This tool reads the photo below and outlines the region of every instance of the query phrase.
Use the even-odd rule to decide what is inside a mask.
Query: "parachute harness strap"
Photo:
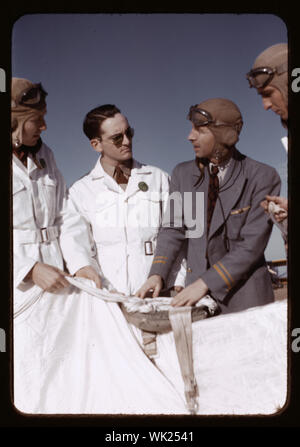
[[[191,307],[185,306],[187,307],[174,307],[169,310],[169,317],[173,331],[178,359],[184,384],[186,403],[188,411],[192,414],[196,414],[198,407],[198,396],[199,394],[194,372],[193,358],[192,337],[192,328]]]
[[[143,344],[143,349],[146,355],[154,362],[154,360],[157,356],[157,354],[156,333],[141,330],[142,334]]]

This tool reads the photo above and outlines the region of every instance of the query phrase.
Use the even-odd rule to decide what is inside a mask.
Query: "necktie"
[[[219,170],[217,166],[212,166],[210,176],[208,193],[207,208],[207,234],[208,236],[211,221],[213,213],[216,203],[218,197],[219,187],[219,181],[217,173],[218,174]]]
[[[122,170],[118,165],[116,168],[115,166],[115,172],[114,176],[117,183],[120,184],[126,184],[128,183],[128,179],[124,174]]]

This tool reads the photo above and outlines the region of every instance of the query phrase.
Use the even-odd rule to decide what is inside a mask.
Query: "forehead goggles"
[[[20,93],[17,99],[16,100],[18,105],[22,105],[33,108],[37,108],[42,106],[42,107],[46,105],[45,100],[46,95],[47,97],[47,93],[43,88],[41,83],[37,84],[34,84],[34,86]]]
[[[267,67],[260,67],[253,69],[249,72],[246,75],[247,78],[249,82],[250,88],[254,87],[257,88],[263,88],[267,86],[271,81],[273,78],[275,74],[280,75],[285,72],[287,71],[287,63],[285,63],[275,68]]]
[[[210,113],[203,109],[197,107],[197,105],[193,105],[195,106],[191,106],[187,117],[196,127],[205,126],[211,124],[215,122],[212,117]]]
[[[196,127],[206,126],[211,125],[218,127],[219,126],[227,126],[236,128],[235,127],[235,126],[231,124],[219,121],[216,121],[209,112],[205,110],[200,108],[196,105],[190,107],[189,113],[187,117],[194,125]]]

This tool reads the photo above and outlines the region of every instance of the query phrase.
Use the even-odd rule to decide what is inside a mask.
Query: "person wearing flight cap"
[[[279,43],[271,46],[264,50],[256,59],[250,72],[246,75],[251,88],[256,88],[258,93],[262,98],[263,106],[265,110],[271,110],[275,113],[280,116],[282,125],[286,130],[288,126],[288,47],[286,43]],[[281,232],[286,244],[287,244],[287,227],[288,201],[286,198],[277,196],[266,196],[265,200],[261,204],[266,212],[274,210],[274,218],[280,224]],[[287,144],[287,138],[283,136],[282,142],[286,150],[288,149]],[[271,202],[275,203],[276,207],[270,207]]]
[[[220,98],[213,98],[191,107],[188,116],[192,124],[192,129],[188,137],[194,148],[197,159],[181,163],[174,168],[171,179],[170,198],[175,191],[178,203],[174,200],[175,213],[170,212],[159,233],[157,247],[148,279],[137,293],[143,299],[149,290],[153,290],[153,296],[158,296],[164,281],[184,241],[188,243],[186,287],[172,301],[173,306],[193,305],[206,294],[210,294],[218,302],[221,313],[240,311],[250,307],[266,304],[274,300],[273,291],[264,256],[264,252],[271,233],[272,224],[259,204],[266,195],[277,195],[280,190],[280,179],[275,169],[265,164],[256,161],[240,153],[235,146],[239,138],[243,123],[239,108],[231,100]],[[201,220],[203,213],[200,206],[196,202],[197,193],[202,193],[204,214],[203,231],[201,235],[194,235],[190,225],[192,221],[186,216],[188,208],[186,202],[191,197],[191,213],[197,221]]]
[[[47,128],[44,118],[46,111],[46,93],[40,84],[34,84],[26,79],[13,78],[11,98],[12,118],[13,180],[14,300],[14,361],[13,396],[15,408],[26,414],[107,413],[149,414],[154,413],[182,414],[185,410],[184,401],[168,380],[144,354],[117,302],[107,302],[70,285],[64,271],[64,247],[67,251],[73,243],[76,248],[70,272],[82,277],[95,281],[94,288],[102,286],[96,263],[85,248],[90,245],[89,235],[81,216],[69,209],[64,180],[56,165],[52,151],[40,138],[41,132]],[[115,260],[119,254],[114,252]]]
[[[65,278],[64,263],[59,243],[63,217],[65,218],[66,232],[78,231],[80,227],[80,216],[65,213],[66,207],[66,188],[64,180],[56,165],[52,150],[41,140],[41,134],[46,128],[45,116],[46,112],[46,93],[41,84],[35,84],[26,79],[13,77],[11,87],[11,133],[13,157],[12,163],[13,169],[13,215],[14,269],[14,307],[16,312],[26,308],[31,299],[35,285],[46,291],[55,292],[70,285]],[[88,265],[88,259],[82,254],[78,253],[77,260],[77,270]],[[99,282],[100,278],[91,266],[89,272],[89,278]],[[87,236],[83,233],[80,238],[84,241]]]
[[[278,115],[279,115],[283,126],[287,129],[288,121],[288,49],[287,44],[282,43],[271,46],[265,50],[256,58],[252,68],[246,75],[251,88],[256,88],[258,93],[262,97],[263,107],[267,110],[271,110]]]
[[[95,281],[94,288],[102,286],[96,264],[84,248],[90,245],[89,235],[81,216],[69,209],[64,180],[56,165],[52,151],[40,138],[41,132],[47,128],[44,118],[46,111],[46,93],[40,84],[34,84],[26,79],[13,78],[11,94],[12,122],[13,173],[14,305],[14,361],[13,396],[15,408],[26,414],[102,413],[181,414],[185,412],[184,400],[174,389],[171,383],[144,354],[117,302],[107,302],[70,285],[64,271],[64,249],[71,249],[70,244],[77,245],[70,272],[82,277]]]

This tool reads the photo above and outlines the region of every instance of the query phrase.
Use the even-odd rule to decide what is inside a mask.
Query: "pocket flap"
[[[140,197],[142,200],[146,200],[150,202],[158,203],[162,201],[162,195],[160,192],[154,191],[146,191],[148,192],[143,192],[141,196],[140,194]]]
[[[56,187],[57,183],[57,180],[49,177],[47,176],[42,178],[40,179],[42,180],[40,180],[42,184],[48,186],[52,187]]]
[[[13,180],[13,194],[15,194],[20,191],[24,189],[26,189],[26,188],[23,182],[19,179],[14,177]]]

